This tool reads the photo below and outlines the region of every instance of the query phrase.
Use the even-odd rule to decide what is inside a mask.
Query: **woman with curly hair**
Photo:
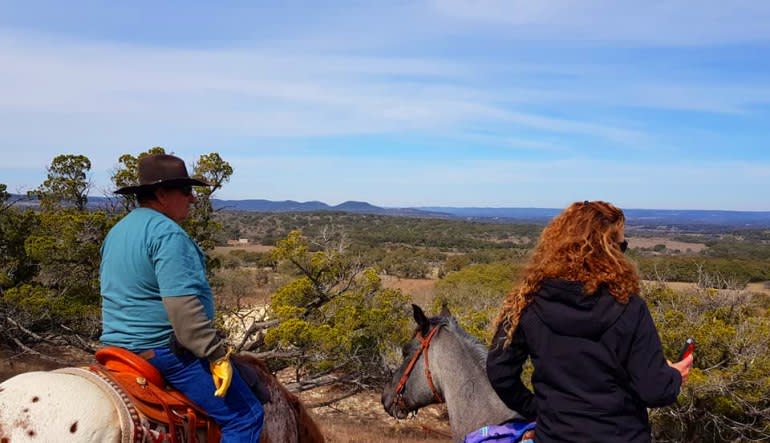
[[[487,361],[487,373],[496,392],[510,408],[537,422],[536,442],[649,442],[652,436],[646,408],[673,404],[692,365],[692,355],[673,365],[664,358],[658,333],[645,302],[639,296],[640,278],[633,264],[625,257],[624,214],[617,206],[601,201],[573,203],[550,222],[543,232],[518,287],[509,293],[494,323],[495,334]],[[522,366],[529,356],[534,367],[532,378],[534,394],[521,382]]]

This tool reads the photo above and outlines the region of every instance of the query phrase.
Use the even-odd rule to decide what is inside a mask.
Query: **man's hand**
[[[216,389],[213,396],[220,397],[224,397],[231,384],[233,373],[230,357],[232,353],[232,347],[224,357],[210,363],[210,368],[214,384]]]

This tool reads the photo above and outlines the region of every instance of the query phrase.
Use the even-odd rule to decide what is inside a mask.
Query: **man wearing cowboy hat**
[[[211,186],[204,181],[189,177],[183,160],[171,155],[157,154],[141,158],[138,167],[138,184],[117,189],[116,194],[135,194],[139,206],[118,222],[108,233],[101,250],[102,259],[100,267],[103,325],[101,340],[104,344],[126,348],[145,358],[159,370],[167,382],[182,392],[220,424],[223,442],[255,442],[259,440],[263,421],[263,407],[237,370],[232,369],[227,345],[212,325],[214,314],[213,296],[206,276],[205,255],[179,224],[189,216],[189,205],[195,202],[192,186]]]

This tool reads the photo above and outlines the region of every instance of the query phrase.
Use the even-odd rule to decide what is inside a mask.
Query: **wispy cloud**
[[[430,3],[439,12],[462,22],[476,22],[481,26],[498,25],[506,28],[504,34],[513,38],[559,41],[569,40],[612,45],[632,44],[644,46],[726,44],[770,41],[770,30],[766,24],[770,19],[770,4],[761,1],[745,0],[726,2],[715,0],[706,0],[695,3],[685,0],[620,1],[611,0],[434,0]]]
[[[0,108],[10,111],[49,113],[94,113],[109,112],[131,121],[188,122],[259,135],[292,136],[379,132],[447,127],[468,122],[492,119],[549,131],[586,133],[615,140],[628,140],[636,137],[633,130],[566,118],[554,118],[520,110],[531,104],[582,103],[655,107],[738,112],[747,100],[747,92],[735,94],[725,91],[717,96],[690,87],[683,89],[676,85],[644,86],[601,96],[587,84],[576,93],[567,86],[536,89],[491,91],[473,82],[467,66],[442,60],[358,57],[257,54],[249,51],[214,52],[169,50],[70,43],[53,48],[22,44],[16,39],[0,39],[0,63],[8,67],[2,74]],[[385,81],[390,76],[420,77],[423,84],[396,79]],[[753,100],[767,100],[768,92],[753,96]],[[322,116],[334,114],[334,125]]]
[[[72,114],[109,113],[131,125],[159,123],[165,125],[201,125],[258,136],[297,136],[381,133],[455,127],[469,122],[500,121],[549,131],[586,133],[602,137],[627,139],[631,131],[569,118],[553,118],[519,110],[510,103],[528,101],[515,96],[509,101],[473,84],[469,66],[444,60],[345,56],[293,55],[239,51],[215,52],[82,44],[77,42],[57,43],[54,48],[38,44],[27,45],[7,36],[0,41],[0,63],[9,67],[2,75],[4,81],[0,87],[0,109],[12,112],[35,112],[40,115],[62,113]]]
[[[228,196],[330,200],[361,199],[394,206],[412,204],[471,204],[553,206],[599,193],[638,207],[695,207],[713,204],[747,208],[766,205],[727,195],[769,186],[769,155],[761,149],[770,132],[770,27],[770,4],[740,1],[726,5],[710,0],[693,5],[683,1],[447,1],[338,4],[262,4],[232,10],[195,3],[179,23],[169,23],[158,13],[149,18],[128,7],[115,14],[110,8],[50,5],[38,21],[25,19],[29,6],[19,5],[20,14],[0,9],[0,147],[4,156],[0,179],[27,184],[31,169],[43,172],[53,155],[70,152],[89,155],[103,187],[119,155],[161,145],[191,160],[202,152],[219,151],[237,167]],[[134,26],[140,19],[151,20],[145,27]]]

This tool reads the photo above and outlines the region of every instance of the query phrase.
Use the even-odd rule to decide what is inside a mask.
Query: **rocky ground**
[[[312,408],[311,412],[321,425],[329,442],[351,443],[356,442],[389,443],[404,442],[442,442],[451,441],[446,408],[442,405],[435,405],[420,410],[416,416],[401,420],[394,419],[385,412],[380,402],[381,392],[365,392],[344,399],[329,406]],[[340,395],[333,388],[322,387],[299,394],[304,403],[310,406],[324,402]]]

